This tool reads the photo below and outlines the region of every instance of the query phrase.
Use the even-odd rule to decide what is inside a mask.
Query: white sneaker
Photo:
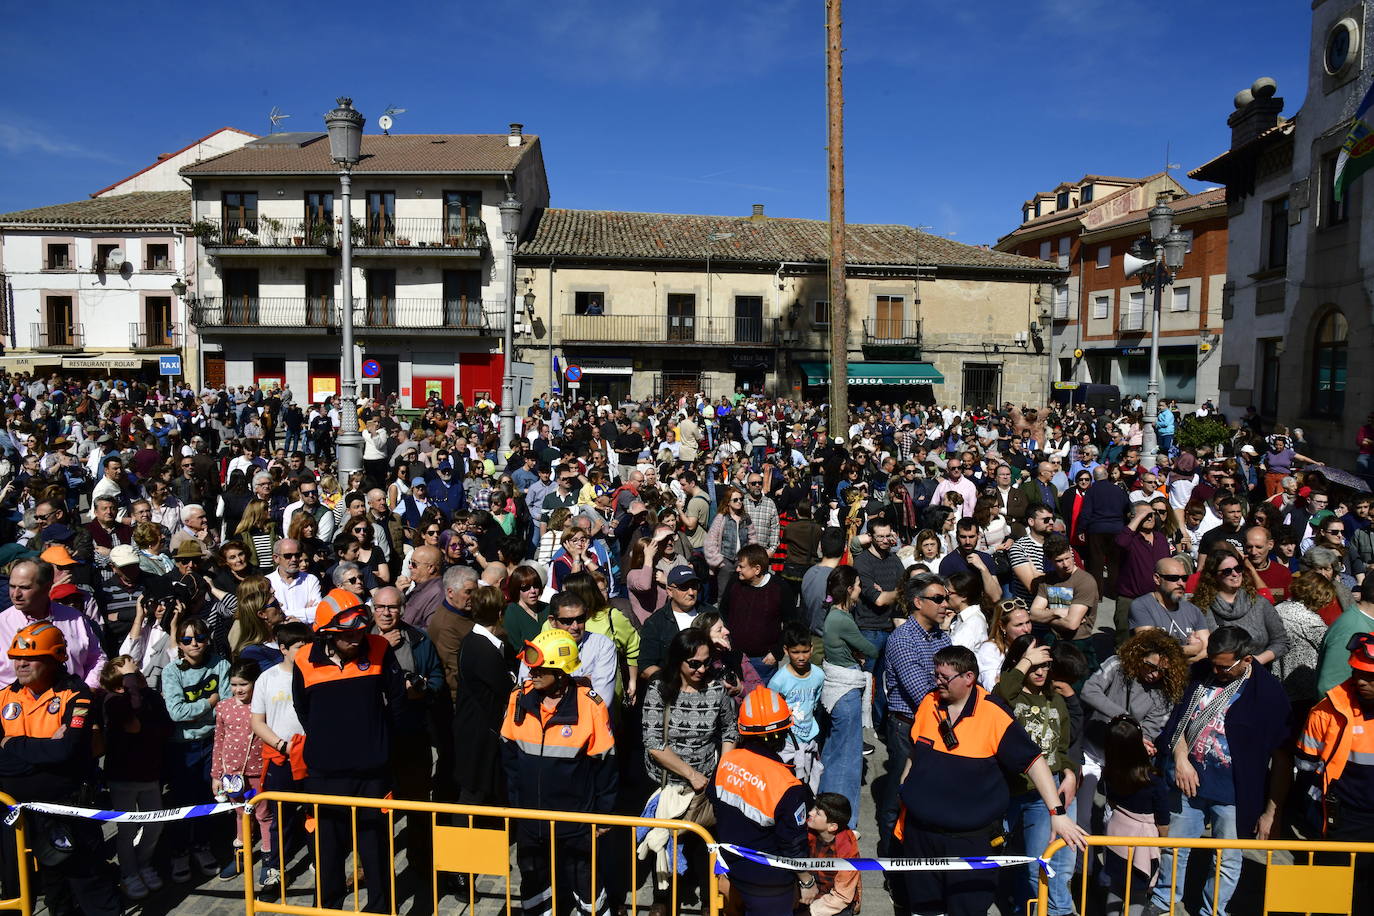
[[[146,867],[140,870],[140,877],[143,883],[150,892],[157,892],[163,889],[164,883],[157,871],[151,867]]]
[[[177,884],[185,884],[191,881],[191,871],[190,867],[189,856],[183,854],[175,857],[172,860],[170,875],[172,881]]]
[[[131,901],[140,901],[146,899],[149,895],[149,890],[139,875],[123,876],[121,883],[124,896]]]
[[[198,868],[205,877],[210,877],[216,875],[220,869],[218,862],[208,847],[204,846],[199,846],[192,851]]]

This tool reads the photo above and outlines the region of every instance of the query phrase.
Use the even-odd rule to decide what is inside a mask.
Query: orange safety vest
[[[1317,771],[1321,778],[1324,793],[1342,775],[1345,766],[1352,758],[1363,764],[1374,764],[1374,724],[1363,716],[1361,707],[1354,697],[1350,681],[1346,681],[1329,690],[1326,695],[1310,712],[1303,732],[1298,739],[1298,749],[1301,754],[1317,758]]]
[[[90,718],[91,696],[64,676],[56,683],[41,694],[36,695],[16,682],[0,692],[0,723],[5,737],[50,738],[66,722],[70,706],[70,728],[85,728]]]
[[[801,784],[792,769],[777,760],[743,749],[733,749],[721,758],[715,777],[715,795],[720,802],[736,809],[747,818],[763,827],[771,827],[774,823],[774,815],[784,794],[790,789]]]
[[[363,650],[357,657],[341,666],[331,660],[322,664],[316,664],[309,658],[315,643],[307,642],[297,649],[294,659],[295,666],[300,672],[307,689],[331,682],[356,678],[379,677],[383,674],[383,663],[388,643],[384,637],[376,634],[366,634]]]

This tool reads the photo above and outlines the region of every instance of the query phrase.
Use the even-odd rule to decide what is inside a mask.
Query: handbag
[[[221,775],[220,780],[221,784],[220,793],[228,799],[239,800],[244,796],[248,788],[248,778],[245,774],[252,747],[253,740],[250,738],[244,760],[238,773],[226,773]]]
[[[680,815],[679,819],[697,824],[708,829],[715,826],[716,820],[714,809],[710,802],[707,792],[703,789],[694,792],[686,810]],[[670,708],[666,703],[664,707],[662,730],[663,747],[668,748],[668,728]],[[661,789],[666,786],[668,773],[667,768],[660,765],[661,773],[659,785]]]

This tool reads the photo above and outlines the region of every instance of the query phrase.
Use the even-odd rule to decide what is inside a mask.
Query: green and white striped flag
[[[1364,172],[1374,166],[1374,128],[1371,124],[1371,109],[1374,105],[1374,83],[1372,83],[1356,112],[1336,163],[1334,181],[1334,196],[1337,201],[1343,200],[1345,190]]]

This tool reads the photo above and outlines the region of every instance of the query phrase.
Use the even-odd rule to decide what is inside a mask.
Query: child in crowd
[[[1167,836],[1170,820],[1169,789],[1162,774],[1152,763],[1140,724],[1129,715],[1120,715],[1109,723],[1104,744],[1103,774],[1099,783],[1111,813],[1104,832],[1110,836],[1135,837]],[[1103,884],[1108,888],[1107,913],[1122,913],[1128,863],[1135,873],[1131,882],[1131,913],[1140,912],[1149,898],[1149,888],[1153,885],[1159,857],[1159,848],[1110,846],[1104,858]]]
[[[853,858],[859,856],[858,837],[848,826],[852,812],[851,803],[846,797],[837,793],[822,793],[816,796],[807,821],[809,853],[812,858]],[[814,873],[817,884],[817,893],[806,912],[812,916],[852,916],[860,911],[862,883],[859,871],[844,870],[835,872],[819,871]]]
[[[302,756],[304,735],[293,703],[292,686],[294,659],[297,648],[311,639],[311,627],[297,620],[290,620],[275,627],[274,638],[284,657],[283,661],[264,672],[255,683],[250,707],[252,729],[261,746],[264,765],[263,788],[268,791],[298,792],[303,790],[304,764]],[[299,813],[273,803],[274,815],[282,818],[282,843],[289,859],[292,850],[299,845]],[[266,844],[259,882],[266,889],[278,882],[281,857],[281,851],[275,842],[268,848]]]
[[[818,740],[819,726],[814,714],[826,679],[822,670],[812,665],[811,659],[813,650],[810,633],[806,625],[793,621],[783,627],[782,643],[787,659],[786,664],[779,668],[767,685],[785,698],[792,713],[793,723],[788,742],[781,754],[783,761],[793,767],[796,777],[814,792],[819,788],[821,770]]]
[[[261,742],[254,733],[251,722],[251,702],[260,671],[255,661],[240,661],[229,669],[229,698],[217,705],[211,773],[213,793],[220,799],[242,799],[253,793],[262,791],[264,766]],[[235,857],[218,873],[221,880],[230,880],[238,874],[243,846],[252,843],[252,837],[243,835],[243,820],[236,818]],[[272,805],[256,805],[252,808],[262,836],[262,844],[265,854],[271,850],[273,837]]]
[[[135,660],[127,654],[106,661],[100,673],[100,684],[106,693],[103,700],[104,729],[106,742],[105,773],[110,791],[112,809],[124,811],[150,811],[163,809],[161,785],[166,744],[172,729],[162,697],[148,685]],[[160,823],[151,822],[143,824],[119,824],[117,831],[117,853],[124,894],[129,901],[139,901],[162,889],[164,882],[153,865],[154,851],[162,831]]]

